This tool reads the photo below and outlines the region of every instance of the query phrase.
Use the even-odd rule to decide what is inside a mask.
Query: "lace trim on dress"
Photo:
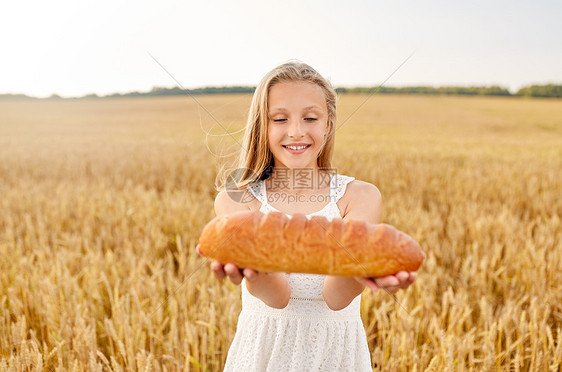
[[[335,190],[335,198],[334,202],[337,202],[345,193],[346,188],[348,183],[354,180],[356,178],[352,177],[343,175],[334,174],[333,180],[336,185],[334,188]]]
[[[357,321],[361,322],[361,318],[358,318],[357,314],[349,315],[338,315],[340,314],[332,315],[320,315],[314,314],[308,315],[284,313],[279,313],[274,316],[279,317],[297,319],[313,319],[317,321],[321,320],[328,321],[343,321],[347,322],[352,321]],[[271,312],[267,311],[249,310],[245,310],[246,314],[257,315],[272,316]]]
[[[262,189],[261,185],[263,181],[259,180],[255,181],[249,185],[248,184],[248,189],[252,194],[258,200],[263,204],[267,204],[266,198],[262,190]]]

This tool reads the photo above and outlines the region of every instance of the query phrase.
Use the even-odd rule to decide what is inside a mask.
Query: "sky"
[[[391,86],[500,85],[514,92],[522,86],[533,84],[562,83],[562,1],[377,1],[373,0],[277,1],[239,0],[181,1],[63,0],[41,1],[5,1],[0,7],[0,92],[45,97],[55,94],[68,97],[95,93],[99,95],[149,90],[153,87],[174,87],[179,82],[183,88],[232,85],[255,86],[270,69],[291,59],[297,59],[311,65],[337,87],[368,86]]]

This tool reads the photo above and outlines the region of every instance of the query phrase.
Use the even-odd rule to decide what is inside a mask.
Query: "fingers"
[[[245,268],[244,270],[243,268],[242,274],[247,280],[251,282],[255,281],[258,277],[259,273],[258,272],[254,270],[249,268]],[[266,275],[270,275],[269,273],[265,273]]]
[[[231,263],[228,263],[224,265],[224,270],[226,274],[229,278],[233,284],[238,285],[240,284],[243,278],[241,271],[236,265]]]
[[[243,278],[245,277],[249,281],[255,281],[258,277],[260,273],[258,271],[248,268],[242,269],[238,268],[235,264],[231,263],[223,264],[219,261],[213,260],[210,266],[211,270],[215,276],[219,279],[229,278],[234,285],[240,285]],[[199,254],[199,249],[197,249],[197,250]],[[269,274],[268,272],[263,274]]]
[[[356,280],[360,283],[369,288],[374,292],[376,293],[377,292],[379,288],[374,279],[373,278],[363,277],[355,277]]]
[[[392,275],[387,275],[389,276],[379,277],[381,278],[376,278],[376,283],[381,287],[387,288],[392,287],[398,286],[400,285],[400,281],[399,280],[396,276]]]
[[[395,276],[392,275],[379,278],[373,278],[374,282],[381,288],[386,292],[393,294],[397,292],[400,287],[399,286],[399,282],[398,280]]]
[[[246,268],[242,269],[238,268],[235,264],[225,264],[225,271],[228,276],[233,283],[237,285],[241,284],[242,279],[245,277],[248,281],[253,282],[257,279],[260,273],[257,271],[250,268]]]
[[[246,274],[243,274],[243,270],[238,268],[237,266],[231,263],[224,265],[220,262],[215,260],[210,265],[211,270],[215,276],[219,279],[223,279],[228,276],[233,283],[237,285],[241,283],[243,276],[246,276],[248,280],[252,281],[256,278],[258,273],[254,270],[250,269],[244,269]],[[196,244],[196,249],[197,253],[201,256],[205,256],[201,253],[200,244]]]
[[[409,273],[405,271],[400,271],[395,275],[399,282],[398,287],[401,289],[407,289],[411,283],[410,280],[410,273]]]
[[[394,275],[390,275],[383,277],[378,278],[374,278],[374,282],[379,286],[377,287],[384,288],[388,292],[392,294],[396,293],[400,289],[406,290],[415,280],[417,275],[416,272],[412,272],[400,271]]]
[[[409,272],[408,286],[414,283],[415,280],[417,276],[417,273],[415,272],[411,272],[410,274]]]
[[[222,279],[226,277],[226,274],[224,270],[224,266],[218,261],[213,261],[210,266],[213,273],[218,279]]]

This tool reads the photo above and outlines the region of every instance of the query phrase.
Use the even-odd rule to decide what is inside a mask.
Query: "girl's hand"
[[[354,277],[357,281],[366,286],[372,290],[376,293],[379,288],[383,288],[392,294],[396,293],[400,289],[406,289],[415,281],[416,277],[416,272],[412,272],[400,271],[394,275],[390,275],[382,277],[375,278],[365,277]]]
[[[231,263],[222,264],[220,261],[213,260],[211,264],[211,269],[214,275],[219,279],[223,279],[228,276],[231,282],[236,285],[240,285],[243,277],[245,277],[249,281],[253,281],[257,278],[260,273],[258,271],[248,268],[242,269],[238,268],[235,264]],[[199,244],[197,244],[196,248],[198,255],[205,256],[201,253]]]

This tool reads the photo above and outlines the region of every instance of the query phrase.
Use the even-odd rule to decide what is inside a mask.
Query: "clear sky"
[[[501,85],[513,91],[527,84],[562,83],[562,1],[375,1],[371,0],[277,1],[240,0],[182,1],[63,0],[41,1],[5,1],[0,7],[0,93],[21,93],[42,97],[56,93],[64,97],[96,93],[102,95],[115,92],[146,91],[155,86],[171,87],[177,85],[149,55],[147,50],[186,88],[214,85],[257,85],[262,76],[273,67],[290,59],[298,59],[313,66],[336,86],[371,86],[380,84],[414,51],[413,56],[391,77],[385,86],[428,85]]]

